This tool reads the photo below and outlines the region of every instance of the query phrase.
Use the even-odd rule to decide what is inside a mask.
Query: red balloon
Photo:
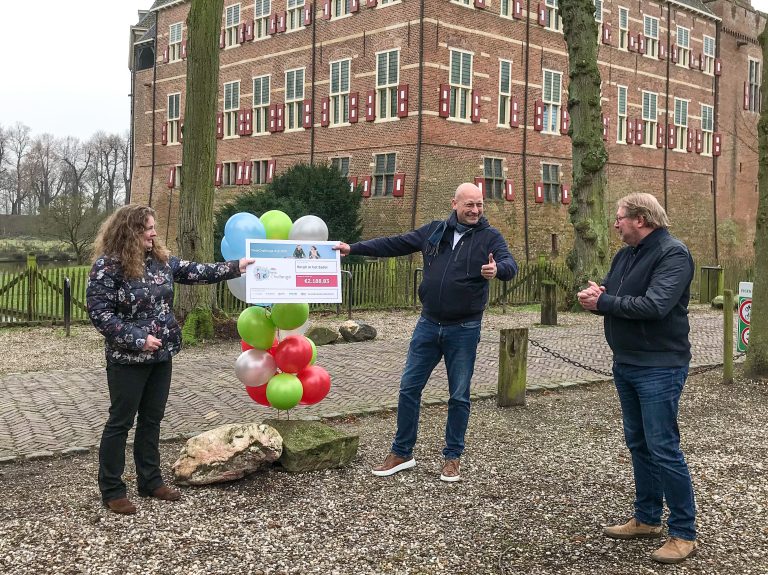
[[[253,347],[243,340],[241,340],[241,349],[243,352],[251,349],[255,349]]]
[[[266,397],[266,391],[267,383],[262,385],[253,387],[247,385],[245,388],[248,394],[252,400],[264,406],[271,407],[270,403]]]
[[[290,335],[280,342],[274,354],[274,357],[278,367],[282,372],[287,373],[295,374],[308,366],[312,359],[313,351],[308,339],[302,335]]]
[[[275,353],[279,344],[279,340],[277,336],[276,336],[273,342],[273,343],[272,347],[268,350],[268,353],[273,356],[274,356]]]
[[[303,395],[300,404],[309,405],[317,403],[323,399],[329,392],[331,385],[331,378],[327,371],[317,365],[313,365],[305,368],[295,375],[301,381],[303,389]]]

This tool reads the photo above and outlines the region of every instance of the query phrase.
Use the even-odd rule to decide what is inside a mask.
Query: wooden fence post
[[[27,259],[27,269],[26,269],[28,285],[27,294],[27,321],[34,321],[36,313],[36,295],[37,279],[36,275],[37,269],[36,254],[28,254]]]
[[[500,329],[499,368],[497,390],[497,406],[502,407],[517,405],[525,405],[525,393],[527,374],[527,352],[528,332],[527,328]]]
[[[724,331],[723,336],[723,383],[728,384],[733,383],[733,313],[734,307],[733,294],[733,290],[724,290],[723,295],[723,327]]]
[[[548,280],[544,280],[542,283],[543,292],[542,292],[541,315],[541,325],[557,325],[557,292],[555,282]]]

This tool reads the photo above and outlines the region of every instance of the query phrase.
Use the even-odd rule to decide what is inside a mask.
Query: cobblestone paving
[[[16,457],[33,457],[97,446],[108,409],[108,396],[103,368],[85,366],[81,369],[16,374],[0,377],[0,460]],[[172,388],[161,433],[167,439],[189,435],[227,423],[258,420],[275,412],[251,401],[234,375],[233,365],[240,347],[233,343],[221,353],[201,356],[182,352],[174,361]],[[318,363],[331,373],[332,388],[328,397],[316,406],[300,407],[292,411],[293,416],[316,416],[325,417],[395,408],[400,375],[407,351],[407,339],[324,346],[319,348]],[[530,327],[529,337],[563,356],[599,370],[610,372],[611,354],[603,336],[601,319],[595,317],[593,322],[571,327]],[[560,388],[582,383],[609,380],[610,376],[597,374],[561,360],[528,343],[527,391]],[[716,364],[722,362],[722,321],[720,317],[695,317],[691,317],[692,367]],[[493,396],[497,384],[499,333],[487,331],[482,333],[472,390],[478,396]],[[425,390],[423,400],[428,403],[447,400],[447,381],[442,363],[436,369]]]

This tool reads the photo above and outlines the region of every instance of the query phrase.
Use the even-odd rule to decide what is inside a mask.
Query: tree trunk
[[[574,275],[574,285],[566,303],[569,308],[579,308],[575,298],[576,292],[590,280],[601,282],[609,268],[608,231],[608,221],[605,205],[605,182],[604,167],[608,158],[602,136],[603,128],[601,113],[601,78],[597,62],[598,32],[593,0],[560,0],[564,34],[569,56],[569,93],[567,106],[571,119],[569,132],[572,142],[572,202],[569,208],[570,219],[574,229],[574,245],[567,257],[567,263]]]
[[[758,185],[759,194],[754,245],[755,263],[755,274],[753,286],[749,341],[745,366],[745,374],[752,377],[768,377],[768,90],[763,90],[761,98],[761,111],[758,126],[758,148],[759,152]],[[759,37],[764,62],[768,62],[768,22]],[[764,65],[762,76],[763,86],[768,80],[768,73]]]
[[[187,22],[187,40],[188,50],[182,167],[177,244],[181,258],[201,262],[210,262],[213,258],[213,201],[216,148],[215,126],[218,98],[219,56],[219,37],[224,0],[192,0]],[[182,321],[190,320],[183,331],[186,343],[213,335],[211,316],[215,303],[214,286],[180,286],[175,310]]]

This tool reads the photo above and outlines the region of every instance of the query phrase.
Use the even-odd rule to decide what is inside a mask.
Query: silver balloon
[[[266,384],[277,372],[277,366],[274,357],[264,350],[254,349],[250,349],[241,353],[237,359],[235,365],[235,372],[238,379],[246,386],[254,387]]]
[[[328,240],[328,228],[324,221],[319,217],[312,215],[306,215],[296,220],[293,224],[289,233],[289,240],[310,241],[324,241]]]
[[[229,289],[233,296],[241,301],[246,301],[246,277],[247,276],[243,275],[239,277],[227,280],[227,285]]]

